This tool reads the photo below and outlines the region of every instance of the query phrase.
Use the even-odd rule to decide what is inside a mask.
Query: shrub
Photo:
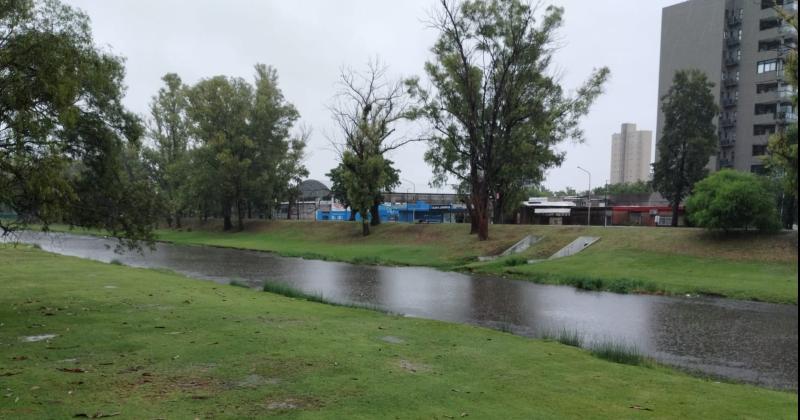
[[[753,228],[764,231],[773,231],[780,228],[772,194],[765,180],[753,174],[729,170],[721,170],[697,183],[692,194],[686,201],[686,207],[688,218],[694,225],[712,230],[719,230],[728,231],[741,228],[746,230]]]

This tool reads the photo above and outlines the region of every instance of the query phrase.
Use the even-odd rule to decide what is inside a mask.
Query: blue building
[[[398,204],[393,205],[383,204],[379,206],[380,217],[382,222],[425,223],[460,223],[465,221],[466,215],[466,207],[460,204],[430,204],[421,200],[414,203]],[[316,213],[316,220],[321,221],[345,221],[349,220],[350,214],[349,210],[330,211],[324,210],[318,210]],[[360,222],[361,218],[358,213],[355,219]]]

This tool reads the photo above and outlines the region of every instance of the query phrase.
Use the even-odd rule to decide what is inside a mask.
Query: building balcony
[[[725,87],[734,87],[738,85],[738,80],[737,80],[733,78],[727,78],[723,83]]]
[[[737,46],[740,44],[740,40],[736,37],[730,37],[726,39],[726,44],[728,48],[732,48]]]
[[[733,167],[733,161],[732,159],[720,158],[719,161],[720,168],[729,168]]]
[[[736,27],[741,25],[742,21],[742,20],[739,16],[733,15],[734,16],[729,16],[726,22],[729,27]]]
[[[736,140],[734,139],[724,139],[720,140],[720,146],[724,148],[732,147],[735,146]]]
[[[776,81],[780,81],[784,80],[784,71],[785,70],[781,69],[777,71],[771,71],[755,75],[755,80],[754,80],[757,84]]]
[[[766,113],[762,114],[757,114],[753,115],[753,121],[752,119],[753,124],[757,125],[774,124],[776,116],[774,113]]]
[[[796,113],[782,111],[775,114],[775,119],[778,124],[789,124],[796,123],[798,118]]]
[[[726,58],[725,59],[725,65],[730,67],[731,66],[735,66],[739,65],[740,60],[736,57],[728,57]]]
[[[735,107],[737,104],[738,100],[735,98],[726,98],[722,100],[722,105],[724,108],[728,108]]]
[[[720,127],[725,128],[731,128],[736,126],[736,119],[732,118],[722,118],[720,121]]]

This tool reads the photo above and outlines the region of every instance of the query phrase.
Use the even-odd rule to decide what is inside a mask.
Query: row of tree
[[[270,215],[281,200],[291,202],[297,198],[299,180],[308,174],[302,163],[307,131],[291,135],[299,116],[297,110],[283,98],[274,68],[256,64],[254,82],[222,76],[209,78],[187,87],[175,73],[164,76],[164,85],[153,98],[149,115],[144,120],[123,107],[125,69],[121,58],[95,47],[87,15],[57,1],[10,0],[0,3],[0,210],[17,214],[15,219],[0,219],[0,233],[6,234],[33,222],[47,226],[55,222],[101,228],[135,246],[138,240],[151,240],[154,226],[160,218],[177,227],[185,215],[221,215],[226,229],[232,229],[234,214],[241,230],[244,218],[257,214]]]
[[[238,229],[243,229],[243,220],[256,214],[269,216],[282,199],[291,202],[297,198],[299,181],[308,174],[302,163],[307,131],[293,137],[291,131],[299,116],[295,108],[285,100],[279,88],[276,70],[262,64],[257,64],[253,84],[241,78],[218,76],[202,80],[192,86],[185,86],[177,74],[167,74],[163,79],[165,84],[151,102],[148,132],[149,142],[140,154],[145,174],[151,181],[163,204],[163,212],[169,225],[181,226],[181,218],[188,214],[202,216],[221,215],[225,230],[232,229],[234,215]]]

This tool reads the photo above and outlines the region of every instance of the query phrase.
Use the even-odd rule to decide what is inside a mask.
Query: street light
[[[412,185],[414,196],[416,196],[415,188],[415,184],[414,182],[404,178],[401,179],[406,182],[413,184]],[[415,205],[413,209],[412,207],[412,225],[415,221]],[[407,210],[408,208],[408,197],[406,201],[407,203]]]
[[[589,188],[587,196],[588,205],[587,210],[587,227],[591,225],[591,190],[591,173],[587,170],[579,166],[577,166],[578,169],[584,172],[588,175],[589,187]]]

